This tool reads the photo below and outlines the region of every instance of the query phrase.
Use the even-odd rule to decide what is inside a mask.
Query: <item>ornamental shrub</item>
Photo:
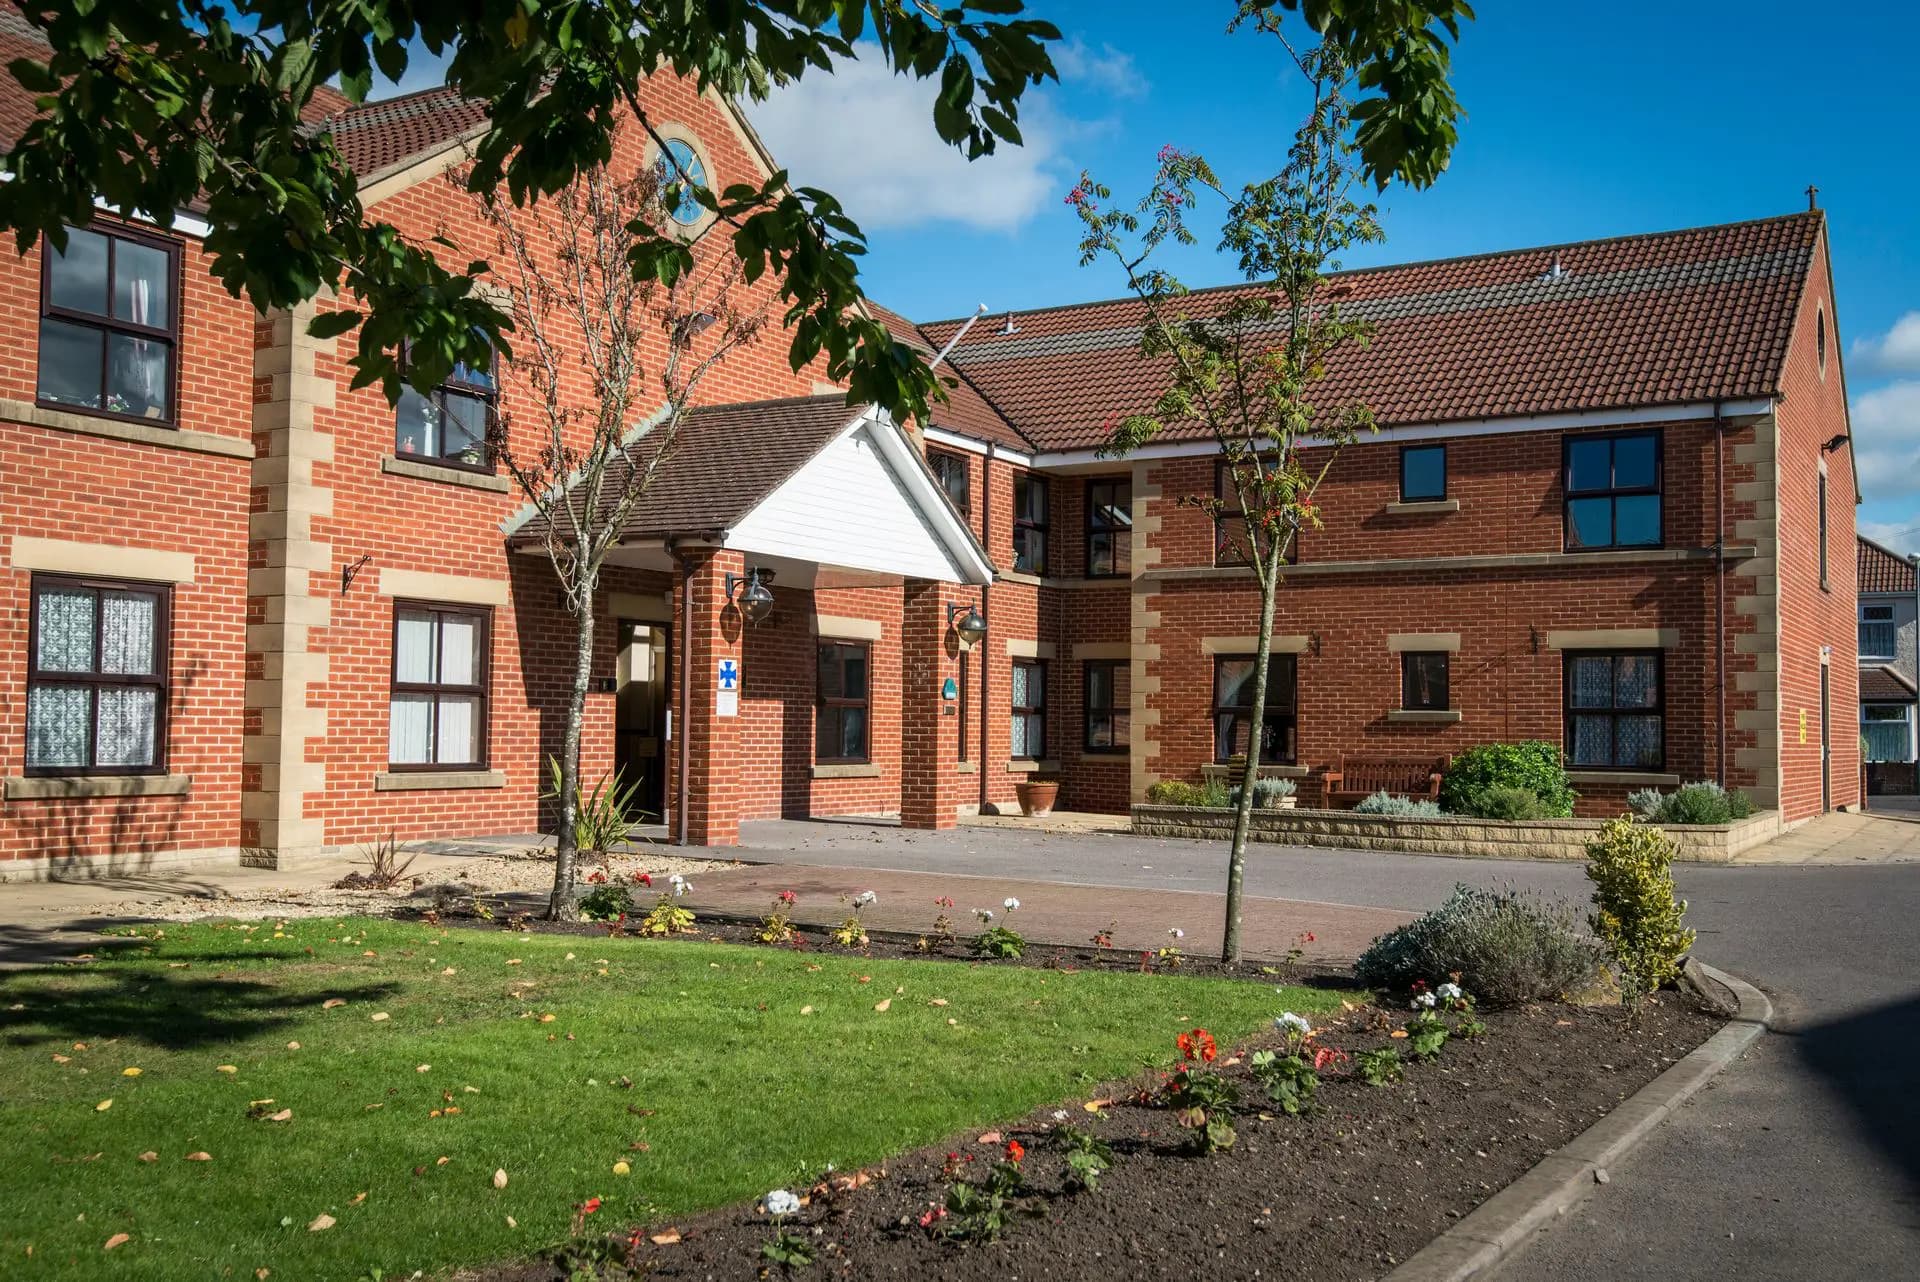
[[[1674,980],[1696,934],[1684,925],[1686,903],[1677,899],[1670,864],[1676,844],[1660,829],[1625,817],[1608,821],[1588,847],[1587,875],[1594,885],[1589,923],[1611,953],[1621,972],[1623,990],[1631,1002]]]
[[[1161,780],[1149,786],[1146,793],[1146,801],[1151,804],[1179,806],[1198,806],[1204,804],[1205,790],[1198,785],[1178,780]]]
[[[1263,777],[1254,782],[1254,804],[1256,809],[1280,809],[1282,799],[1295,795],[1298,786],[1291,778]],[[1240,800],[1240,788],[1236,786],[1228,792],[1228,806],[1237,808]]]
[[[1588,985],[1604,957],[1601,945],[1577,932],[1574,908],[1562,900],[1545,898],[1512,888],[1490,889],[1460,883],[1441,907],[1376,939],[1356,962],[1356,975],[1370,987],[1396,993],[1408,992],[1417,980],[1431,984],[1457,972],[1459,983],[1489,1005],[1510,1005],[1553,998]]]
[[[1489,819],[1522,821],[1561,817],[1553,813],[1545,802],[1529,788],[1511,784],[1497,784],[1482,790],[1473,797],[1472,812],[1475,816]]]
[[[1429,817],[1443,814],[1442,808],[1436,803],[1428,799],[1414,800],[1404,796],[1392,794],[1385,790],[1380,790],[1362,800],[1353,807],[1353,813],[1407,817]]]
[[[1455,814],[1480,815],[1477,806],[1484,791],[1497,786],[1521,787],[1538,797],[1544,807],[1541,817],[1571,817],[1576,796],[1569,783],[1557,744],[1535,740],[1509,744],[1489,744],[1475,747],[1454,758],[1442,779],[1440,802],[1443,809]]]
[[[1755,808],[1750,798],[1739,790],[1726,790],[1713,780],[1686,784],[1671,794],[1661,794],[1655,789],[1645,789],[1629,794],[1627,803],[1637,816],[1650,822],[1673,824],[1724,824],[1750,816]]]

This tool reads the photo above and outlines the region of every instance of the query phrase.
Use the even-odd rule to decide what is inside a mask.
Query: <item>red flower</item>
[[[789,889],[781,891],[778,898],[782,903],[790,906],[797,902],[797,894]]]
[[[1315,1050],[1313,1065],[1316,1072],[1324,1071],[1329,1065],[1345,1062],[1348,1058],[1347,1054],[1335,1048],[1323,1046]]]
[[[646,872],[636,873],[633,880],[644,886],[651,887],[652,883],[650,874]]]
[[[1191,1061],[1197,1059],[1205,1063],[1212,1063],[1217,1056],[1217,1046],[1214,1038],[1205,1028],[1196,1028],[1190,1033],[1179,1034],[1176,1040],[1176,1044],[1184,1060]]]
[[[1016,1140],[1009,1140],[1005,1147],[1006,1156],[1011,1163],[1018,1165],[1025,1156],[1025,1147]]]
[[[1316,941],[1316,936],[1311,932],[1306,932],[1303,937],[1304,942],[1311,943]]]
[[[598,1211],[602,1204],[602,1199],[597,1196],[589,1198],[581,1207],[583,1214],[592,1214]]]

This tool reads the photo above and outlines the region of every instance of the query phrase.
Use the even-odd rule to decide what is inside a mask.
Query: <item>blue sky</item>
[[[1920,552],[1920,179],[1906,152],[1920,125],[1909,56],[1920,39],[1920,5],[1868,5],[1844,22],[1811,20],[1804,4],[1728,3],[1582,5],[1483,0],[1456,53],[1458,91],[1469,114],[1450,171],[1429,191],[1392,190],[1380,200],[1388,241],[1349,264],[1417,259],[1749,218],[1804,209],[1810,181],[1830,219],[1838,311],[1867,501],[1860,514],[1863,531]],[[973,165],[943,151],[931,130],[927,92],[862,65],[794,88],[750,113],[796,179],[834,189],[869,233],[868,293],[917,319],[1113,296],[1121,287],[1110,269],[1077,267],[1074,220],[1061,199],[1083,167],[1127,196],[1137,192],[1163,142],[1202,152],[1235,183],[1278,168],[1303,95],[1269,40],[1223,32],[1231,3],[1029,0],[1029,9],[1063,28],[1062,85],[1046,89],[1024,111],[1029,147]],[[1193,285],[1227,280],[1232,264],[1197,250],[1178,265]]]

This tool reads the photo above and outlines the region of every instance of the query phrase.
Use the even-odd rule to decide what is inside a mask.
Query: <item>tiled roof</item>
[[[1881,665],[1859,669],[1859,696],[1862,701],[1908,702],[1915,698],[1915,691],[1904,675],[1890,666]]]
[[[935,371],[948,391],[948,403],[933,405],[932,426],[976,439],[994,442],[1023,452],[1033,450],[1033,442],[1017,430],[980,392],[964,372],[947,362]],[[869,299],[865,304],[870,313],[887,328],[895,339],[930,359],[937,353],[937,348],[917,326],[900,314]]]
[[[701,407],[687,411],[672,449],[649,482],[645,498],[622,535],[629,540],[702,534],[731,528],[865,412],[836,394]],[[543,535],[544,523],[537,518],[509,537],[514,544],[536,543]],[[640,467],[651,461],[654,452],[643,446],[637,453]]]
[[[331,133],[347,164],[361,179],[434,151],[484,122],[486,115],[484,101],[463,98],[455,88],[443,85],[403,96],[355,105],[326,121],[322,128]]]
[[[1857,536],[1858,592],[1863,594],[1876,593],[1913,593],[1916,587],[1914,565],[1904,557],[1862,536]]]
[[[1346,316],[1373,322],[1372,341],[1338,350],[1313,398],[1325,409],[1364,399],[1384,426],[1771,396],[1777,392],[1795,311],[1820,234],[1822,215],[1811,212],[1751,222],[1338,273],[1327,286]],[[1148,408],[1166,384],[1162,366],[1138,356],[1141,304],[1125,299],[1012,314],[1012,335],[982,325],[969,332],[950,359],[1011,424],[1045,450],[1098,445],[1107,421]],[[1190,294],[1189,307],[1223,305],[1250,287],[1233,287]],[[919,325],[928,343],[944,343],[961,321]],[[1171,435],[1201,436],[1205,429],[1195,424],[1172,428]]]

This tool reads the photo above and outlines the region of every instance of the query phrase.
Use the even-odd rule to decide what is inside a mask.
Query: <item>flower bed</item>
[[[1413,1037],[1390,1036],[1406,1015],[1356,1009],[1320,1030],[1303,1057],[1319,1063],[1319,1083],[1298,1115],[1288,1113],[1273,1085],[1273,1061],[1256,1062],[1260,1048],[1285,1055],[1297,1030],[1276,1029],[1245,1046],[1215,1049],[1211,1038],[1189,1033],[1173,1073],[1150,1073],[1035,1112],[1014,1124],[964,1133],[858,1171],[820,1172],[752,1202],[641,1226],[607,1225],[563,1254],[480,1271],[485,1282],[562,1279],[583,1253],[621,1262],[638,1276],[673,1278],[752,1277],[775,1260],[768,1247],[810,1261],[795,1276],[992,1278],[1184,1275],[1199,1266],[1215,1276],[1273,1275],[1334,1280],[1380,1277],[1705,1039],[1720,1022],[1670,994],[1631,1021],[1619,1010],[1547,1005],[1486,1014],[1481,1036],[1451,1038],[1433,1062],[1413,1062]],[[1241,1101],[1208,1116],[1231,1124],[1232,1144],[1209,1151],[1202,1118],[1190,1114],[1222,1083]],[[1397,1047],[1407,1061],[1401,1079],[1369,1086],[1358,1071],[1364,1053]]]
[[[1413,817],[1361,814],[1342,810],[1296,809],[1253,811],[1251,836],[1257,842],[1302,846],[1408,852],[1476,857],[1585,860],[1587,843],[1602,829],[1602,819],[1496,820],[1449,815]],[[1675,857],[1681,861],[1723,863],[1780,833],[1780,814],[1764,810],[1745,819],[1721,825],[1661,825],[1679,846]],[[1224,839],[1232,834],[1234,815],[1229,809],[1136,804],[1131,811],[1133,833],[1144,836]]]

